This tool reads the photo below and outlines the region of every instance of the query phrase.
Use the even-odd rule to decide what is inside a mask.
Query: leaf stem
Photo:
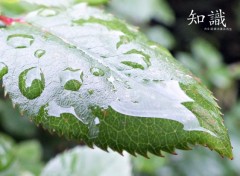
[[[21,19],[15,19],[1,15],[0,16],[0,21],[1,21],[5,24],[3,25],[9,26],[16,22],[19,22],[20,23],[24,21]]]

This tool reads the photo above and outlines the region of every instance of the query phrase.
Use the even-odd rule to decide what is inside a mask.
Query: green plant
[[[90,146],[96,145],[105,150],[109,147],[120,153],[125,150],[134,155],[138,153],[146,157],[148,152],[161,156],[161,150],[174,154],[175,148],[182,149],[189,149],[189,144],[200,144],[215,150],[223,156],[232,158],[231,147],[227,132],[223,124],[219,109],[211,93],[186,69],[179,64],[166,49],[155,43],[150,41],[135,28],[107,14],[96,8],[81,4],[76,5],[66,4],[67,8],[57,4],[52,5],[45,2],[44,7],[33,12],[22,19],[23,23],[11,24],[0,31],[1,48],[0,73],[6,93],[8,93],[14,104],[18,105],[21,111],[31,118],[36,124],[41,124],[50,131],[71,139],[83,140]]]

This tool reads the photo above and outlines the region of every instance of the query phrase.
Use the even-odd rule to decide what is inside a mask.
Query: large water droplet
[[[0,62],[0,81],[3,77],[3,76],[7,74],[8,73],[8,69],[7,65],[2,62]]]
[[[104,76],[104,74],[105,74],[103,70],[99,68],[94,67],[90,69],[91,73],[95,76]]]
[[[56,117],[58,118],[62,116],[60,115],[66,114],[70,114],[72,115],[83,123],[86,124],[87,124],[87,121],[85,119],[81,118],[77,115],[75,110],[74,107],[70,106],[72,107],[63,107],[58,105],[55,101],[50,101],[52,102],[49,102],[47,106],[44,108],[46,109],[44,109],[48,116]]]
[[[24,48],[28,48],[29,47],[33,44],[34,40],[34,37],[32,35],[22,34],[12,34],[14,35],[9,35],[7,38],[7,43],[8,45],[18,49]]]
[[[49,17],[54,16],[58,14],[58,11],[51,9],[44,9],[40,11],[39,12],[38,14],[43,17]]]
[[[42,72],[39,68],[33,67],[22,72],[19,77],[19,88],[21,92],[26,98],[31,99],[31,100],[36,98],[40,96],[43,91],[45,87],[45,83],[44,76]]]
[[[36,51],[35,50],[34,56],[38,58],[41,58],[44,54],[45,56],[46,51],[41,49],[40,49]]]
[[[78,91],[81,87],[83,83],[83,73],[80,69],[76,69],[68,68],[64,70],[63,70],[60,76],[60,79],[61,83],[64,88],[64,89],[72,91]]]
[[[139,84],[132,84],[133,89],[128,89],[120,94],[123,99],[117,99],[110,104],[111,108],[115,111],[121,114],[130,116],[134,117],[153,118],[159,118],[173,120],[177,121],[184,125],[184,130],[190,131],[194,130],[199,131],[204,131],[214,135],[212,132],[202,127],[201,126],[195,114],[185,107],[183,103],[188,102],[194,102],[194,100],[189,97],[182,89],[178,81],[172,80],[167,81],[163,81],[156,83],[148,84],[147,86],[143,86]]]

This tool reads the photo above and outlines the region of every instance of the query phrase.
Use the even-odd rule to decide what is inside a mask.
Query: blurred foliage
[[[24,13],[28,12],[35,9],[35,8],[37,8],[32,5],[28,3],[17,0],[0,0],[0,14],[4,14],[4,15],[13,17],[15,16],[24,15]]]
[[[204,82],[213,92],[218,101],[224,115],[225,123],[229,130],[230,136],[232,142],[235,159],[232,161],[220,158],[217,154],[203,148],[196,148],[191,152],[178,151],[178,156],[171,156],[167,154],[162,158],[149,155],[150,159],[146,159],[141,157],[132,157],[132,164],[134,175],[139,176],[202,176],[215,175],[219,176],[232,175],[240,175],[240,149],[239,151],[240,141],[239,137],[240,131],[240,107],[239,90],[240,68],[240,1],[236,0],[229,1],[225,0],[220,1],[214,0],[209,1],[205,0],[197,2],[188,0],[184,1],[170,0],[113,0],[106,6],[107,10],[129,22],[139,26],[142,31],[148,35],[148,37],[172,51],[173,55],[179,60]],[[1,97],[0,102],[0,144],[0,176],[17,175],[38,175],[43,168],[43,164],[58,153],[77,144],[51,135],[36,127],[24,117],[20,116],[16,109],[11,108],[12,106],[8,99]],[[202,14],[210,13],[211,9],[217,9],[222,8],[225,13],[227,25],[232,28],[232,31],[204,31],[204,26],[198,25],[194,25],[188,26],[187,18],[192,8]],[[0,13],[11,16],[22,15],[27,12],[34,9],[34,5],[30,5],[16,0],[0,0]],[[90,160],[90,157],[80,157],[86,165],[93,165],[94,170],[100,163],[100,159]],[[45,169],[50,167],[54,163],[50,162]],[[61,156],[59,156],[52,161],[56,161]],[[1,88],[0,92],[3,96],[3,91]],[[63,158],[68,156],[64,153]],[[115,171],[121,171],[123,168]]]
[[[52,176],[53,174],[59,176],[103,176],[132,176],[132,167],[131,167],[129,154],[125,153],[123,157],[117,153],[113,153],[109,154],[97,148],[93,150],[88,147],[75,147],[75,148],[65,152],[57,156],[49,162],[43,170],[41,176]]]
[[[11,163],[14,157],[13,156],[13,149],[12,144],[13,146],[13,140],[9,137],[5,135],[0,133],[0,171],[2,171],[9,167],[10,164],[11,166]]]
[[[34,125],[30,123],[29,124],[29,119],[28,119],[24,116],[25,117],[21,117],[20,114],[17,108],[14,112],[12,103],[8,100],[2,101],[4,100],[0,100],[0,110],[1,118],[0,120],[2,128],[9,134],[12,136],[23,137],[27,138],[30,137],[34,136],[36,133],[36,129]],[[16,118],[11,118],[14,117]]]
[[[136,24],[143,24],[148,22],[152,19],[154,19],[158,20],[167,25],[170,25],[174,23],[175,19],[174,13],[167,2],[168,1],[162,0],[130,0],[132,1],[126,0],[112,0],[109,6],[110,6],[110,11],[119,16],[127,19],[127,20]]]
[[[35,140],[20,142],[22,143],[16,144],[14,143],[13,139],[3,134],[0,134],[0,157],[1,155],[0,162],[0,176],[12,176],[16,175],[20,176],[29,175],[39,175],[42,169],[43,164],[41,160],[42,152],[41,146],[39,142]]]
[[[149,38],[150,39],[156,42],[157,42],[166,48],[171,49],[173,49],[175,45],[175,41],[174,37],[169,30],[165,28],[160,26],[158,26],[149,28],[147,26],[146,30],[143,30],[143,31]]]

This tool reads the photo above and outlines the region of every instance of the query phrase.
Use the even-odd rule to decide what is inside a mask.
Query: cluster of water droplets
[[[23,96],[30,100],[36,99],[36,98],[40,97],[43,92],[45,88],[45,79],[44,74],[41,69],[37,66],[38,67],[31,67],[27,69],[20,73],[19,78],[19,89]],[[48,102],[44,109],[45,115],[49,117],[54,117],[58,118],[65,114],[69,114],[73,116],[84,124],[89,126],[89,137],[97,137],[99,131],[98,126],[100,122],[99,117],[93,117],[92,120],[81,116],[75,110],[74,106],[66,106],[60,105],[55,100]],[[78,92],[83,84],[83,77],[84,75],[82,69],[76,69],[69,67],[60,72],[59,76],[60,86],[66,91],[71,91]],[[31,47],[35,41],[34,37],[32,35],[22,34],[12,34],[7,37],[7,44],[12,47],[16,49],[25,49]],[[104,71],[97,67],[93,67],[88,70],[93,75],[97,77],[101,77],[105,75]],[[46,55],[46,50],[42,49],[38,49],[33,53],[36,59],[41,59]],[[8,73],[8,69],[7,65],[0,61],[0,78],[2,79],[3,76]],[[38,13],[42,16],[48,17],[58,14],[53,11],[49,10],[43,10]],[[87,94],[91,95],[94,94],[94,89],[89,89]]]
[[[110,76],[105,73],[102,68],[92,67],[88,70],[93,76],[106,78],[106,80],[112,87],[117,98],[107,105],[120,114],[131,116],[154,118],[163,118],[177,121],[183,124],[185,130],[197,130],[211,132],[201,127],[195,115],[182,104],[184,102],[191,102],[193,101],[181,88],[178,81],[170,80],[167,81],[161,80],[157,82],[151,81],[143,83],[138,81],[134,82],[131,75],[134,71],[136,73],[147,74],[152,71],[147,70],[151,65],[155,65],[152,62],[151,53],[147,53],[139,48],[137,49],[133,49],[123,53],[123,57],[116,61],[117,65],[123,65],[124,68],[116,69],[119,71],[129,70],[129,72],[122,72],[129,78],[125,83],[121,83],[116,76],[112,75]],[[19,80],[19,87],[22,94],[27,98],[32,100],[40,96],[43,92],[45,88],[45,81],[44,74],[40,68],[36,67],[32,67],[20,73]],[[84,119],[84,117],[79,115],[74,106],[66,106],[62,105],[57,101],[53,100],[48,102],[44,109],[48,116],[59,118],[64,114],[70,114],[89,127],[89,135],[95,137],[99,131],[98,127],[101,118],[95,116],[90,119]],[[60,86],[66,91],[72,93],[79,93],[84,84],[84,76],[85,74],[82,69],[73,67],[67,67],[60,72],[59,77]],[[19,34],[14,34],[7,37],[7,44],[17,49],[29,48],[35,41],[33,35]],[[38,12],[38,15],[42,17],[51,17],[58,15],[58,11],[51,9],[43,9]],[[46,51],[42,49],[38,49],[34,52],[34,56],[38,59],[42,59],[46,55]],[[0,63],[0,79],[8,72],[8,68],[4,63]],[[87,92],[89,96],[95,95],[95,89],[88,89]],[[102,57],[102,59],[107,59],[107,55],[106,57]]]
[[[27,98],[31,100],[36,98],[40,96],[44,89],[45,85],[44,75],[43,74],[40,68],[34,67],[32,67],[27,69],[20,73],[19,78],[19,88],[22,94]],[[22,34],[12,34],[7,37],[7,44],[12,47],[18,49],[23,49],[28,48],[33,44],[35,40],[33,36],[32,35]],[[44,51],[38,50],[33,54],[38,58],[42,57],[45,53],[42,52]],[[1,72],[6,74],[7,72],[6,65],[2,70]]]

